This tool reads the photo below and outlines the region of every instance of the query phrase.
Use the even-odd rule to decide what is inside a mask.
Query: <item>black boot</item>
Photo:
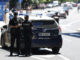
[[[11,51],[10,56],[13,56],[12,52]]]

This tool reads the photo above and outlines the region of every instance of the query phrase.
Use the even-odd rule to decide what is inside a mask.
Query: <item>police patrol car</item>
[[[35,17],[33,16],[32,18],[30,15],[29,20],[30,21],[31,21],[33,25],[34,28],[32,32],[33,32],[32,44],[32,48],[38,48],[36,49],[41,48],[51,48],[53,53],[58,53],[60,49],[62,46],[62,42],[61,29],[55,20],[52,18],[44,16],[40,17],[39,16]],[[2,47],[8,46],[9,48],[10,44],[10,28],[6,25],[5,24],[2,28],[1,33],[2,31],[1,36],[1,43]],[[24,21],[23,17],[21,18],[21,17],[17,19]],[[16,45],[15,46],[16,48]]]

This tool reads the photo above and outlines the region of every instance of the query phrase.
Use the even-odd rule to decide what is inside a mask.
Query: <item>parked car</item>
[[[51,10],[46,13],[46,16],[50,17],[54,16],[56,12],[58,12],[58,14],[60,17],[61,18],[66,18],[67,17],[66,13],[63,9],[59,9],[61,10],[55,11],[56,10]]]
[[[35,18],[30,18],[29,21],[31,21],[34,27],[33,32],[32,44],[32,48],[38,48],[36,49],[41,48],[51,48],[53,53],[58,53],[60,49],[62,46],[62,42],[61,29],[60,27],[54,19],[49,17],[33,17]],[[8,25],[4,25],[2,28],[1,33],[1,43],[2,47],[8,46],[9,48],[10,46],[10,27],[9,29]],[[21,21],[25,19],[21,18],[19,18],[20,21],[21,19]],[[21,26],[21,30],[22,32],[22,28]],[[15,47],[16,49],[16,44]]]
[[[79,5],[76,3],[72,3],[73,8],[74,7],[77,7]]]
[[[67,18],[67,16],[66,12],[62,9],[60,9],[59,12],[58,12],[60,17],[63,18]]]
[[[45,15],[49,17],[53,17],[51,16],[55,15],[56,11],[52,11],[54,10],[50,11],[47,11]]]
[[[50,4],[47,4],[46,8],[52,8],[53,7],[53,3],[48,3]]]

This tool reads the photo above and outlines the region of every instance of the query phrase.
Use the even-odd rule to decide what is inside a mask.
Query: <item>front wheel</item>
[[[55,47],[57,48],[52,48],[52,53],[54,54],[58,54],[60,49],[61,48],[59,48]]]

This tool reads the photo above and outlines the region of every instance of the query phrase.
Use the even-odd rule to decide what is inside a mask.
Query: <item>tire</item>
[[[35,51],[39,50],[39,48],[32,48],[33,51]]]
[[[60,48],[59,48],[55,47],[57,48],[52,48],[52,53],[55,54],[59,54],[59,52]]]
[[[32,51],[38,51],[40,49],[38,48],[32,48]]]

